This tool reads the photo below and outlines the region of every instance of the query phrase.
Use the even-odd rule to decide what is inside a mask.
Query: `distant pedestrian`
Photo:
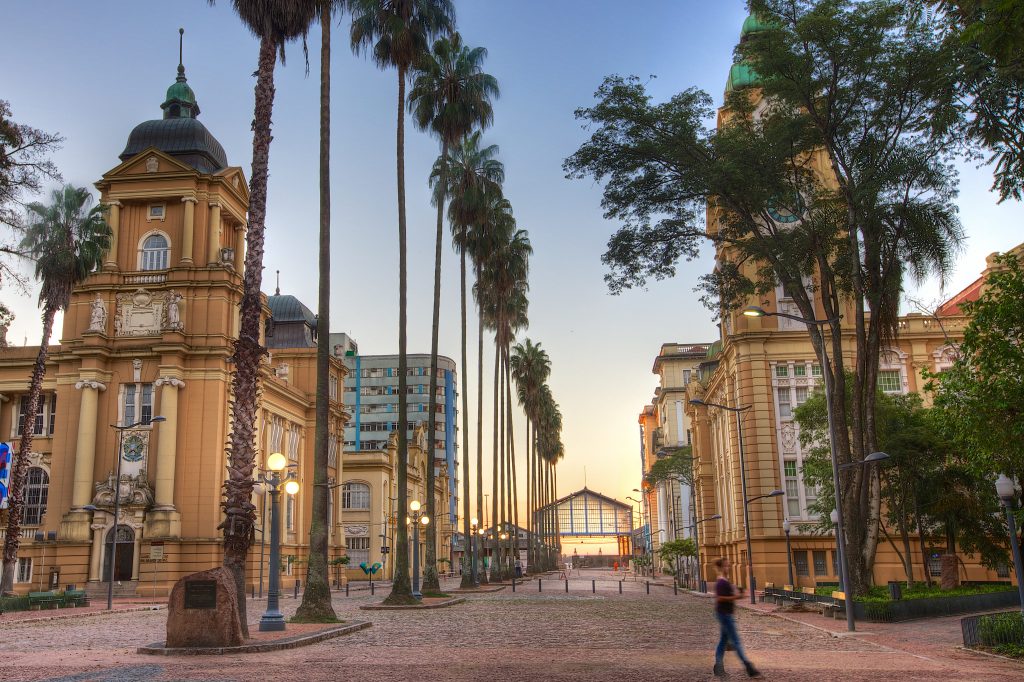
[[[720,629],[720,638],[715,653],[714,674],[719,677],[725,677],[725,671],[723,659],[728,643],[732,645],[750,677],[761,677],[760,673],[746,657],[740,642],[734,618],[735,602],[742,597],[742,590],[737,590],[732,584],[729,579],[731,565],[727,557],[716,560],[715,565],[718,570],[718,577],[715,587],[716,600],[715,613]]]

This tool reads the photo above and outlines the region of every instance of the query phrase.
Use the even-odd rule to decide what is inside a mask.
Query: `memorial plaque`
[[[214,580],[194,580],[185,583],[184,608],[189,609],[215,609],[217,604],[217,582]]]

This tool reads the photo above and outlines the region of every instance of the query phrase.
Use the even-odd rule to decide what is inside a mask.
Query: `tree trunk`
[[[330,43],[331,3],[324,3],[321,12],[322,42],[321,59],[320,106],[320,161],[319,290],[318,295],[316,389],[312,509],[306,583],[302,602],[295,614],[295,620],[310,622],[329,622],[338,620],[332,606],[328,571],[330,495],[328,476],[328,442],[330,355],[329,320],[330,304]]]
[[[505,385],[506,372],[505,359],[502,347],[496,349],[496,353],[500,359],[498,380],[499,388],[498,400],[496,407],[498,411],[497,420],[499,436],[499,507],[501,518],[501,524],[496,529],[496,543],[500,559],[500,568],[502,580],[508,578],[508,563],[509,559],[507,545],[500,537],[501,531],[507,531],[508,521],[507,496],[506,432],[505,407]]]
[[[462,458],[463,462],[463,532],[464,537],[461,588],[467,588],[473,585],[470,560],[471,527],[470,472],[469,462],[470,458],[469,432],[466,424],[462,426],[463,440]],[[467,275],[465,247],[462,247],[460,257],[461,331],[462,409],[463,419],[468,421],[468,392],[467,327]],[[459,242],[465,245],[465,238]]]
[[[531,572],[534,563],[533,538],[534,526],[532,516],[533,505],[532,494],[532,486],[531,433],[531,420],[527,415],[525,440],[526,484],[525,494],[526,498],[526,513],[525,517],[527,536],[527,572]]]
[[[49,303],[44,306],[42,318],[43,328],[41,343],[29,382],[26,411],[21,423],[21,437],[18,450],[13,458],[9,483],[7,533],[4,542],[2,578],[0,578],[0,594],[6,595],[12,594],[17,562],[24,508],[24,491],[28,468],[28,456],[31,451],[34,433],[35,417],[39,409],[43,379],[45,375],[49,341],[51,334],[57,307]]]
[[[441,516],[435,510],[434,471],[433,465],[437,424],[438,346],[441,287],[441,274],[443,231],[443,215],[447,178],[447,162],[448,144],[447,139],[442,139],[441,164],[439,183],[440,195],[438,200],[435,242],[434,286],[433,293],[430,374],[428,406],[429,413],[428,420],[428,461],[426,503],[427,511],[432,523],[438,523]],[[425,549],[425,564],[423,590],[440,591],[439,577],[436,568],[437,557],[436,532],[426,532]]]
[[[404,112],[406,71],[404,67],[398,67],[397,168],[399,251],[399,332],[398,345],[399,349],[398,444],[397,481],[398,492],[395,554],[392,590],[384,603],[396,605],[414,602],[410,582],[408,529],[401,521],[408,509],[408,449],[407,342],[406,332],[407,322],[407,259],[404,160]],[[432,466],[432,451],[427,454],[428,466]]]
[[[483,492],[483,476],[482,472],[483,452],[483,357],[484,347],[483,340],[484,334],[483,311],[478,302],[478,399],[477,422],[477,501],[478,519],[484,528],[485,512]],[[480,566],[479,574],[480,584],[488,584],[487,572],[482,569],[483,545],[481,535],[480,552],[476,558]],[[474,268],[476,275],[475,279],[479,284],[479,265]]]
[[[511,380],[509,369],[509,355],[508,348],[506,345],[506,393],[508,436],[509,462],[509,477],[511,485],[510,496],[510,504],[511,508],[510,519],[514,525],[510,540],[510,545],[512,556],[512,568],[514,577],[516,563],[519,559],[518,535],[519,531],[518,502],[514,444],[514,434],[512,414],[512,405]]]
[[[222,507],[225,517],[220,527],[224,535],[224,566],[230,570],[235,580],[239,613],[244,636],[248,637],[245,586],[245,570],[247,554],[254,538],[255,508],[251,501],[254,486],[255,450],[256,435],[255,422],[260,390],[259,383],[260,364],[266,349],[260,344],[262,299],[261,290],[264,247],[268,168],[274,95],[275,44],[271,38],[262,37],[260,43],[253,125],[253,154],[246,250],[244,266],[239,335],[232,358],[235,372],[232,377],[231,429],[228,448],[228,477],[224,484]]]
[[[498,582],[503,579],[500,561],[500,546],[498,540],[500,516],[499,493],[499,386],[500,367],[499,363],[500,355],[496,332],[495,337],[495,358],[493,382],[493,417],[492,428],[493,438],[492,461],[492,496],[491,501],[492,511],[493,555],[491,560],[492,570],[497,576]]]

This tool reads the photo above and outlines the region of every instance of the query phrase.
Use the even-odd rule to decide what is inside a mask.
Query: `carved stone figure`
[[[91,305],[91,311],[90,324],[88,331],[104,332],[107,316],[107,311],[99,293],[97,293],[96,298]]]
[[[172,289],[167,293],[166,304],[167,328],[174,330],[180,330],[182,327],[179,306],[182,296],[178,294]]]

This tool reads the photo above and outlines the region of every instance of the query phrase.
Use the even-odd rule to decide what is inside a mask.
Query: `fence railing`
[[[961,619],[961,627],[964,646],[970,648],[982,648],[991,649],[997,652],[1008,647],[1012,647],[1018,651],[1024,650],[1024,617],[1019,610],[1010,612],[996,613],[965,617]]]

